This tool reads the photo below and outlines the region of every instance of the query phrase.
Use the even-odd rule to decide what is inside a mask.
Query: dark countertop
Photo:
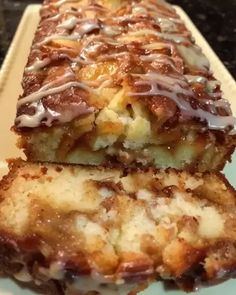
[[[184,9],[207,40],[233,76],[236,78],[236,17],[235,19],[236,11],[236,0],[169,0],[169,2],[180,6]],[[1,64],[11,41],[24,9],[29,3],[41,3],[41,0],[36,1],[22,0],[17,1],[13,0],[0,0],[0,64]]]

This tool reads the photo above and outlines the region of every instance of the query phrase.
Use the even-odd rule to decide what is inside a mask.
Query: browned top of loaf
[[[109,1],[105,0],[95,1],[82,0],[84,1],[45,1],[41,11],[41,20],[35,36],[22,82],[24,91],[18,103],[17,116],[15,125],[18,130],[27,127],[51,126],[57,124],[62,124],[92,112],[98,113],[102,109],[107,106],[114,95],[123,89],[123,98],[124,110],[135,101],[139,101],[147,111],[157,119],[161,117],[163,125],[167,128],[180,121],[199,120],[212,129],[227,130],[236,124],[232,117],[228,102],[222,99],[220,86],[209,69],[209,63],[199,48],[195,45],[190,33],[171,6],[162,1],[151,0],[143,1]]]

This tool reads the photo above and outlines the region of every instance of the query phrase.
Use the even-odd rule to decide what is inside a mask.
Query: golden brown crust
[[[24,97],[36,92],[54,79],[65,77],[63,83],[75,81],[84,82],[88,78],[92,81],[105,74],[109,75],[110,67],[117,69],[112,76],[114,80],[112,87],[123,87],[126,83],[132,88],[125,91],[139,91],[141,102],[155,115],[160,115],[165,117],[163,121],[167,126],[182,119],[183,114],[176,110],[176,102],[164,95],[143,96],[142,92],[146,91],[147,85],[137,84],[131,74],[143,74],[152,71],[167,78],[171,77],[175,79],[180,75],[194,75],[198,75],[212,83],[215,81],[201,52],[194,47],[197,52],[199,60],[198,64],[191,65],[185,62],[178,44],[183,44],[187,49],[192,48],[193,44],[190,33],[171,7],[150,0],[147,4],[136,2],[137,9],[142,9],[142,13],[134,12],[135,6],[129,1],[123,1],[113,10],[106,1],[79,4],[75,1],[57,5],[61,1],[53,1],[45,2],[41,12],[41,21],[34,40],[23,80]],[[87,90],[79,87],[69,88],[44,97],[42,101],[44,108],[59,113],[71,112],[71,107],[78,108],[82,102],[94,107],[95,112],[107,105],[99,106],[99,98],[93,101]],[[86,41],[82,35],[76,39],[67,37],[74,34],[81,34],[81,28],[78,24],[89,10],[93,15],[86,25],[91,26],[91,30],[87,33],[92,43],[97,38],[103,43],[92,56],[96,71],[93,76],[89,77],[93,73],[84,75],[90,65],[83,64],[76,68],[73,58],[83,55],[83,51]],[[206,110],[213,112],[205,101],[219,96],[220,90],[219,86],[216,82],[213,92],[213,96],[207,92],[206,85],[192,78],[188,85],[192,90],[194,97],[187,95],[193,108],[200,107]],[[146,30],[147,36],[141,44],[137,40],[126,43],[118,41],[118,45],[113,45],[105,39],[111,36],[102,30],[107,26],[114,31],[118,23],[123,32],[134,37],[137,30]],[[18,117],[24,114],[34,114],[32,103],[23,103],[18,109]],[[153,54],[158,58],[166,59],[164,63],[159,62],[156,69],[148,60]],[[114,54],[132,53],[132,56],[115,59],[111,57],[106,61],[105,56],[109,56],[111,51]],[[222,101],[221,106],[216,107],[215,112],[219,115],[229,115]],[[159,49],[144,49],[144,47],[156,42],[165,44]],[[36,61],[47,61],[43,67],[35,66]],[[42,120],[36,127],[45,125],[48,121]],[[117,32],[118,40],[125,38]],[[17,129],[20,122],[19,118],[15,121]],[[56,118],[51,124],[61,123]],[[185,120],[192,117],[189,111]],[[171,66],[170,60],[172,57],[175,64]],[[161,22],[166,22],[167,29]],[[81,16],[78,9],[82,7]],[[55,86],[63,84],[54,82]],[[159,22],[154,18],[159,16]],[[68,26],[68,19],[72,22]],[[175,69],[179,73],[176,77]],[[128,26],[133,29],[128,31]],[[150,10],[152,6],[154,11]]]
[[[232,117],[229,102],[222,98],[220,86],[211,73],[207,59],[192,39],[191,35],[173,8],[162,1],[149,0],[145,1],[108,1],[104,0],[92,1],[70,1],[46,1],[41,10],[41,20],[33,42],[22,84],[24,91],[17,104],[17,115],[13,129],[22,136],[20,147],[24,149],[29,160],[36,161],[64,162],[84,164],[105,164],[110,161],[117,161],[129,165],[155,166],[160,168],[171,167],[183,169],[203,171],[208,170],[219,170],[231,156],[235,148],[236,119]],[[178,159],[185,149],[190,158]]]

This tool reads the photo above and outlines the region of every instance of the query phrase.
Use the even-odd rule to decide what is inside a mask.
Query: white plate
[[[0,177],[7,172],[7,165],[4,159],[9,158],[22,156],[21,152],[15,147],[16,137],[9,129],[13,122],[15,115],[16,101],[22,90],[20,85],[24,67],[26,63],[30,48],[33,36],[39,20],[39,13],[40,5],[29,5],[26,9],[0,72],[0,108],[1,112],[0,119]],[[232,100],[236,97],[236,85],[234,80],[216,55],[185,13],[179,6],[175,8],[185,22],[187,26],[191,31],[198,44],[203,50],[210,62],[212,70],[217,78],[222,82],[222,88],[225,95],[230,101],[235,114],[236,114],[236,100]],[[200,290],[196,295],[231,295],[235,294],[236,286],[236,281],[232,280],[218,286]],[[20,288],[16,283],[9,279],[0,278],[0,295],[35,295],[29,290]],[[166,291],[162,283],[156,283],[144,292],[139,295],[161,295],[165,294],[172,295],[186,294],[177,290]],[[233,185],[236,186],[236,180],[234,179],[236,174],[236,157],[234,157],[234,161],[226,167],[225,171],[227,176]]]

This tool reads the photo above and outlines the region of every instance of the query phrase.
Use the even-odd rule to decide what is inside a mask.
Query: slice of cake
[[[24,91],[17,104],[17,113],[14,129],[20,136],[18,145],[24,150],[28,160],[66,163],[103,164],[118,162],[125,166],[154,166],[160,168],[172,167],[176,168],[201,171],[212,170],[220,170],[230,158],[235,146],[236,120],[232,115],[229,102],[223,98],[219,83],[210,71],[208,61],[194,41],[190,33],[173,8],[164,1],[158,0],[129,1],[124,0],[72,1],[59,1],[47,0],[41,9],[41,20],[33,42],[22,84]]]
[[[205,173],[192,174],[171,169],[165,170],[133,170],[127,171],[118,169],[49,164],[33,164],[18,160],[11,163],[9,174],[0,182],[0,268],[11,276],[30,285],[34,284],[40,287],[47,286],[47,290],[53,290],[50,294],[136,294],[157,279],[171,280],[184,289],[193,289],[200,284],[217,283],[230,277],[236,270],[236,216],[235,191],[221,174]]]

